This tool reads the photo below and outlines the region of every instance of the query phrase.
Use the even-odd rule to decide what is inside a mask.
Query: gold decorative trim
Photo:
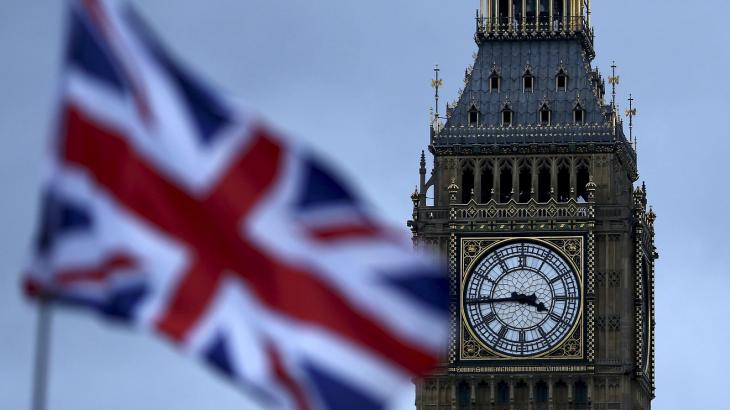
[[[594,372],[595,367],[591,365],[550,365],[548,366],[490,366],[468,367],[451,367],[447,370],[451,373],[482,374],[527,373],[558,373],[562,372],[566,373],[585,372]]]

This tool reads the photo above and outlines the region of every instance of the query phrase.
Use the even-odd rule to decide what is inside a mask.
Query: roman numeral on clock
[[[565,323],[564,320],[564,318],[558,315],[553,312],[552,312],[549,314],[550,318],[559,323]]]
[[[549,281],[551,282],[549,283],[553,284],[558,282],[562,280],[563,276],[561,275],[559,275]]]
[[[503,339],[506,335],[508,331],[508,327],[503,325],[498,333],[498,339]]]

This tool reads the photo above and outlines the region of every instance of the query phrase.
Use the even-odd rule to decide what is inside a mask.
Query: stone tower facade
[[[450,270],[451,344],[440,368],[432,375],[417,382],[416,406],[420,410],[468,409],[477,410],[606,409],[649,410],[654,396],[654,268],[657,255],[654,245],[654,214],[647,206],[646,185],[635,186],[638,178],[635,144],[627,135],[614,101],[606,101],[604,79],[591,64],[594,54],[589,0],[484,0],[478,15],[475,39],[479,47],[474,64],[467,69],[464,86],[455,104],[447,104],[446,118],[433,117],[429,149],[435,164],[429,176],[424,153],[421,157],[419,190],[412,195],[413,213],[410,225],[416,246],[435,248],[447,257]],[[615,86],[619,79],[612,75],[608,82]]]

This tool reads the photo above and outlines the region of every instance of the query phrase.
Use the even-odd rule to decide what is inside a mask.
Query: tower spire
[[[435,74],[435,78],[432,80],[431,84],[435,91],[435,116],[434,118],[436,126],[436,130],[438,131],[440,127],[439,101],[439,88],[443,85],[443,81],[439,77],[440,69],[438,65],[435,65],[434,70]]]
[[[634,109],[633,103],[635,100],[632,95],[631,93],[630,96],[628,100],[629,102],[629,109],[626,110],[625,113],[629,120],[630,142],[634,142],[633,133],[633,118],[637,115],[637,111],[635,107]]]
[[[612,106],[615,111],[616,107],[616,88],[617,86],[620,82],[620,77],[616,75],[616,69],[617,67],[614,60],[611,67],[612,69],[612,75],[608,78],[609,82],[612,86]]]

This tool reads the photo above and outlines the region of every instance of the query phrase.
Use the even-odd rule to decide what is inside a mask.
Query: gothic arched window
[[[550,0],[539,0],[539,15],[540,29],[545,30],[549,29],[550,2]]]
[[[475,105],[472,105],[469,111],[468,112],[468,120],[469,126],[478,126],[479,122],[479,111]]]
[[[532,196],[532,169],[527,163],[521,165],[519,173],[519,190],[518,201],[522,203],[529,202]]]
[[[509,17],[510,11],[509,13],[510,0],[499,0],[499,26],[501,30],[505,30],[507,28],[509,21]]]
[[[567,74],[564,69],[561,68],[556,76],[556,90],[559,91],[567,91],[568,83],[568,78]]]
[[[581,380],[574,383],[574,401],[576,409],[586,409],[588,404],[588,390],[587,386],[585,382]]]
[[[566,383],[562,381],[558,381],[554,386],[553,399],[553,410],[568,410],[568,387]]]
[[[571,195],[570,174],[570,165],[567,160],[562,160],[558,166],[558,174],[557,172],[558,180],[558,202],[566,202],[570,199]]]
[[[576,190],[578,201],[588,202],[589,196],[586,186],[590,181],[590,176],[588,162],[585,160],[578,162],[576,180],[577,188]]]
[[[530,93],[534,91],[534,86],[535,78],[532,74],[530,70],[528,69],[523,76],[523,92],[530,92]]]
[[[505,105],[501,113],[502,119],[502,126],[505,127],[509,127],[513,125],[514,119],[514,114],[512,110],[509,105]]]
[[[535,386],[535,390],[534,394],[535,398],[535,402],[537,403],[537,408],[541,410],[546,409],[549,397],[549,389],[547,383],[543,381],[539,381]]]
[[[573,113],[574,122],[577,124],[583,124],[585,121],[585,111],[579,102],[575,107]]]
[[[439,404],[444,405],[449,405],[451,402],[451,386],[446,384],[442,385],[441,384],[439,395]]]
[[[549,126],[551,123],[551,111],[547,103],[543,103],[539,111],[540,119],[540,125],[545,126]]]
[[[510,388],[508,383],[502,381],[497,385],[496,398],[496,403],[500,404],[504,404],[509,403],[510,397]]]
[[[549,201],[551,197],[551,190],[552,186],[551,177],[551,169],[549,164],[547,161],[543,161],[540,165],[538,169],[538,201],[541,203],[545,203]]]
[[[534,29],[536,20],[536,5],[534,1],[526,1],[526,30],[530,30]]]
[[[489,78],[489,91],[492,92],[500,92],[501,78],[499,74],[496,69],[497,68],[493,68]]]
[[[461,185],[462,191],[461,199],[461,203],[468,203],[471,199],[474,192],[475,177],[474,172],[470,165],[464,167],[462,172]]]
[[[515,387],[514,398],[515,409],[524,409],[528,408],[529,398],[529,386],[523,381],[519,381]]]
[[[430,385],[432,386],[427,386],[425,387],[426,393],[426,403],[430,405],[437,404],[438,402],[438,391],[436,385]]]
[[[490,400],[490,391],[489,384],[483,381],[476,386],[476,404],[480,407],[488,405]]]
[[[559,31],[563,29],[564,4],[564,0],[553,0],[553,28],[555,31]]]
[[[500,202],[505,203],[509,202],[513,195],[512,185],[513,181],[513,171],[511,165],[508,163],[501,168],[500,173]]]
[[[490,201],[493,196],[494,184],[494,173],[492,168],[488,163],[481,169],[481,188],[480,197],[481,203],[486,203]]]
[[[459,409],[468,409],[471,399],[471,391],[470,387],[468,383],[464,381],[459,383],[457,390],[457,403]]]

